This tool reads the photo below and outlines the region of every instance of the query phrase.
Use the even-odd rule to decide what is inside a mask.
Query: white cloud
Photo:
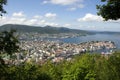
[[[78,8],[84,8],[84,4],[82,2],[85,0],[47,0],[43,1],[43,4],[45,4],[49,3],[57,5],[68,6],[68,9],[66,10],[72,11],[76,10]]]
[[[0,20],[5,20],[7,18],[3,16],[2,17],[1,15]]]
[[[112,20],[104,21],[104,19],[100,16],[89,13],[87,13],[84,17],[77,19],[77,21],[82,22],[89,22],[93,21],[96,22],[100,22],[113,23],[120,23],[120,19],[116,20]]]
[[[73,11],[74,11],[80,8],[84,8],[85,5],[81,4],[78,4],[74,5],[66,10]]]
[[[43,26],[45,26],[46,22],[45,20],[40,20],[40,22],[39,20],[37,24]]]
[[[3,17],[5,16],[1,17],[0,18],[0,25],[2,25],[7,21],[7,17]]]
[[[47,1],[43,1],[43,4],[46,4],[50,2],[46,0]]]
[[[77,3],[78,2],[82,0],[51,0],[50,2],[54,4],[67,5],[69,5]]]
[[[103,18],[100,16],[94,15],[90,13],[87,13],[83,18],[79,18],[78,21],[103,21]]]
[[[120,19],[116,20],[108,20],[108,22],[116,23],[120,23]]]
[[[82,4],[78,4],[77,7],[80,8],[84,8],[85,5]]]
[[[31,20],[27,20],[25,23],[25,24],[30,25],[36,25],[38,21],[36,20],[38,19],[29,19]]]
[[[44,20],[39,21],[42,23],[43,23],[47,22]]]
[[[70,11],[74,11],[78,8],[74,7],[72,7],[67,9]]]
[[[57,14],[53,13],[46,13],[45,16],[47,18],[56,18]]]
[[[26,20],[26,18],[17,18],[11,17],[13,18],[7,18],[6,21],[8,21],[4,23],[6,24],[23,24]]]
[[[23,15],[26,15],[20,12],[16,13],[17,12],[13,13],[11,17],[6,17],[4,16],[0,18],[0,25],[9,24],[16,24],[29,25],[40,26],[44,26],[48,25],[53,26],[57,26],[60,24],[53,22],[50,21],[52,20],[46,19],[46,17],[49,18],[55,18],[57,15],[54,13],[49,13],[45,14],[45,16],[36,15],[30,18],[31,17],[27,18],[28,17]]]
[[[35,15],[35,16],[32,17],[36,19],[41,19],[43,17],[39,15]]]
[[[69,23],[62,25],[65,27],[70,27],[71,25],[72,24],[67,24]]]
[[[26,16],[22,13],[24,12],[20,12],[16,13],[17,12],[13,13],[13,15],[11,16],[16,17],[24,17]]]

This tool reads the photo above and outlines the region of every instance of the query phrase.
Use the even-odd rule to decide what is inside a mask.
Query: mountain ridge
[[[43,27],[39,26],[32,26],[26,25],[12,24],[7,24],[0,26],[0,31],[4,31],[5,30],[9,31],[10,29],[14,29],[18,31],[16,32],[32,32],[45,33],[51,34],[60,33],[88,33],[88,31],[75,29],[71,29],[63,27],[59,27],[47,26]]]

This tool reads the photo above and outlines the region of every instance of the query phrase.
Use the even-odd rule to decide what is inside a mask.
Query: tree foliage
[[[6,10],[2,7],[5,7],[3,6],[7,4],[7,0],[0,0],[0,13],[1,17],[5,12],[6,14]]]
[[[97,5],[98,15],[101,15],[106,21],[110,19],[115,20],[119,19],[120,17],[120,0],[102,0],[101,1],[106,3],[102,5]]]
[[[18,46],[19,42],[17,38],[14,33],[15,33],[15,30],[10,30],[12,31],[4,31],[0,33],[0,64],[4,64],[4,61],[1,57],[1,55],[6,53],[10,55],[12,55],[14,53],[19,51],[19,44]]]
[[[18,44],[19,42],[16,36],[14,35],[15,31],[16,30],[12,30],[10,31],[4,31],[0,33],[0,53],[6,53],[11,55],[12,53],[17,52],[19,48]]]

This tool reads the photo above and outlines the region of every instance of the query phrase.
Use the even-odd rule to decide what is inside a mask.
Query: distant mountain
[[[112,31],[88,31],[91,32],[94,34],[119,34],[120,36],[120,32]]]
[[[42,27],[38,26],[40,27],[33,26],[23,25],[11,24],[8,24],[0,26],[0,31],[2,31],[7,30],[7,31],[11,29],[14,29],[18,31],[16,32],[32,32],[45,33],[51,34],[60,33],[80,33],[84,34],[89,33],[88,31],[73,29],[71,29],[63,27],[56,27],[48,26]]]

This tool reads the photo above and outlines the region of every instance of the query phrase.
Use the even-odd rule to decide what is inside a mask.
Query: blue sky
[[[119,31],[120,33],[120,20],[115,21],[111,20],[110,20],[106,22],[102,20],[104,19],[100,16],[97,16],[97,12],[96,7],[97,4],[103,4],[99,1],[101,0],[8,0],[7,6],[5,6],[5,8],[7,12],[1,19],[0,17],[0,25],[7,24],[20,24],[29,25],[42,26],[49,25],[57,27],[65,27],[77,29],[88,30],[109,31]]]

